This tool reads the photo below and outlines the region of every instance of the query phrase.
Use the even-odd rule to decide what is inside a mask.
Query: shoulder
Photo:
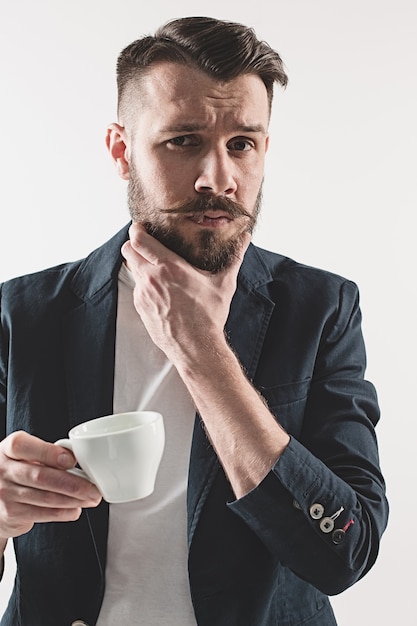
[[[278,289],[281,293],[288,292],[301,294],[305,297],[309,294],[317,296],[338,293],[342,290],[348,292],[353,296],[357,294],[358,288],[355,282],[350,279],[328,270],[304,264],[293,259],[265,249],[252,245],[248,251],[245,268],[245,275],[252,277],[262,277],[261,282],[270,290]]]
[[[127,227],[124,227],[121,231],[104,244],[83,259],[65,263],[37,272],[10,279],[0,286],[2,302],[2,315],[8,310],[34,310],[64,306],[74,302],[92,297],[113,279],[117,275],[121,262],[120,248],[127,235]]]
[[[5,282],[1,286],[1,290],[3,306],[7,303],[11,305],[15,302],[21,305],[27,302],[34,304],[47,298],[52,299],[59,293],[65,290],[65,285],[69,283],[79,267],[82,261],[75,261],[77,262],[66,263],[37,272],[13,278]]]

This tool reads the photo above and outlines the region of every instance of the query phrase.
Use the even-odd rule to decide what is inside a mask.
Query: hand
[[[41,440],[23,431],[19,431],[8,436],[0,444],[0,537],[5,539],[23,534],[29,531],[36,522],[75,521],[80,516],[82,508],[98,506],[102,496],[96,487],[88,481],[64,471],[75,465],[76,461],[71,452],[61,447]]]
[[[141,224],[135,224],[130,227],[130,240],[123,245],[122,252],[135,279],[134,304],[154,343],[174,362],[188,357],[201,359],[202,351],[212,348],[214,342],[220,339],[224,342],[224,327],[229,313],[230,303],[236,288],[237,275],[245,253],[250,241],[250,234],[247,235],[239,255],[231,266],[221,272],[214,274],[197,269],[149,235]]]

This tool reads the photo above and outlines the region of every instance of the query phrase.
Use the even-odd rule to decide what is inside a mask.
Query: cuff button
[[[329,517],[325,517],[321,520],[320,524],[320,528],[323,533],[328,533],[332,532],[334,528],[334,524],[333,520]]]
[[[338,529],[334,531],[332,535],[332,540],[334,544],[338,545],[342,543],[344,541],[345,537],[345,531],[341,529]]]
[[[315,520],[318,520],[322,518],[324,514],[324,508],[322,504],[318,503],[314,503],[310,508],[309,511],[311,518]]]

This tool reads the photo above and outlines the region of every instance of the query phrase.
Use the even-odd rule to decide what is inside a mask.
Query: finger
[[[40,510],[45,510],[45,516],[48,510],[54,511],[59,509],[70,510],[95,507],[99,504],[102,498],[98,497],[85,499],[72,498],[64,495],[35,489],[24,488],[20,486],[16,487],[17,488],[9,490],[7,498],[1,500],[1,518],[16,519],[19,521],[19,512],[21,507],[32,507],[39,512],[33,511],[33,515],[38,519]],[[27,515],[26,520],[31,516]]]
[[[76,463],[75,458],[71,452],[63,447],[52,444],[23,431],[17,431],[5,438],[1,444],[3,452],[8,458],[16,460],[38,463],[52,467],[68,469],[73,467]]]
[[[19,516],[22,519],[29,519],[35,523],[59,522],[72,521],[76,521],[80,516],[84,507],[60,508],[46,508],[21,505],[22,507]]]
[[[64,470],[49,467],[42,464],[19,461],[10,461],[2,470],[2,479],[6,484],[4,490],[7,498],[38,505],[55,507],[60,506],[79,506],[82,501],[96,501],[100,499],[101,495],[96,486],[88,480],[72,474]]]
[[[86,480],[74,477],[70,475],[66,476],[51,476],[47,477],[37,474],[31,476],[27,482],[36,481],[35,485],[29,485],[15,482],[9,484],[6,501],[29,505],[44,508],[77,508],[82,507],[95,506],[101,501],[102,497],[95,485]],[[57,470],[50,470],[53,472]]]
[[[41,488],[33,488],[5,479],[3,470],[0,485],[0,523],[1,535],[7,537],[20,535],[30,530],[34,523],[39,522],[62,521],[73,521],[78,519],[82,509],[96,507],[102,499],[97,489],[90,483],[79,478],[75,480],[72,488],[68,489],[68,485],[62,484],[63,491],[70,491],[73,495],[67,495],[51,491],[46,491]],[[45,466],[37,465],[35,471],[59,474],[65,477],[75,479],[64,470],[56,470]],[[9,461],[8,466],[31,466],[25,462],[17,461]],[[44,487],[46,483],[41,476],[35,475],[31,478]]]
[[[80,516],[82,511],[82,507],[65,508],[45,508],[17,503],[13,503],[13,507],[0,507],[0,526],[2,534],[6,537],[15,537],[30,531],[35,523],[62,522],[76,521]]]

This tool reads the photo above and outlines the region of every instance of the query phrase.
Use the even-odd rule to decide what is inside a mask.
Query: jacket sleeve
[[[0,284],[0,441],[4,439],[6,431],[6,390],[7,384],[6,369],[6,345],[3,328],[2,301],[2,284]],[[0,581],[2,580],[4,572],[4,555],[1,555],[0,562]]]
[[[6,392],[7,378],[6,373],[7,369],[6,360],[6,343],[3,328],[2,296],[2,284],[0,284],[0,440],[4,439],[6,431],[6,426],[5,422],[6,418]]]
[[[307,397],[301,433],[297,439],[292,437],[288,446],[264,480],[252,491],[236,501],[229,503],[229,507],[248,524],[275,557],[300,577],[330,596],[339,593],[360,579],[371,567],[377,556],[380,538],[386,526],[388,513],[384,481],[380,471],[377,445],[374,428],[379,418],[379,411],[374,387],[363,378],[365,367],[365,353],[361,330],[361,318],[357,287],[347,280],[341,287],[337,315],[323,326]]]

